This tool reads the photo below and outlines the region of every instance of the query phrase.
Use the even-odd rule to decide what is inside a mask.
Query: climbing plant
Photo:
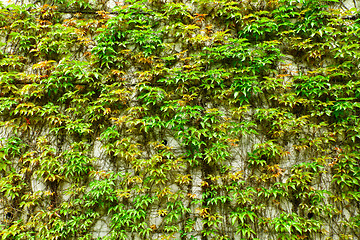
[[[234,1],[224,0],[160,1],[131,0],[110,5],[106,1],[64,0],[48,0],[19,5],[0,5],[0,123],[1,131],[0,154],[0,239],[359,239],[360,225],[360,142],[359,39],[360,23],[356,9],[343,10],[341,1],[281,0]]]

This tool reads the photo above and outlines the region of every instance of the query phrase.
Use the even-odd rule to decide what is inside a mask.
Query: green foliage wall
[[[240,1],[221,0],[163,1],[130,0],[123,3],[117,2],[111,13],[104,1],[91,2],[84,0],[40,0],[33,4],[0,6],[0,100],[2,137],[0,147],[0,239],[210,239],[360,239],[360,167],[360,87],[359,74],[360,40],[360,21],[355,13],[339,11],[339,1],[286,0]],[[98,221],[104,221],[107,232],[101,236],[96,234]]]

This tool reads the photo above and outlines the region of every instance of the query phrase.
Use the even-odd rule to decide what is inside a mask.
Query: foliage
[[[236,1],[227,0],[159,1],[130,0],[120,3],[109,13],[105,1],[59,0],[55,1],[39,1],[26,5],[0,6],[0,100],[2,137],[0,147],[0,239],[11,239],[155,239],[358,239],[360,226],[359,215],[360,190],[359,65],[359,40],[360,23],[353,11],[340,11],[340,1],[284,0]],[[109,230],[101,236],[94,232],[100,222],[106,224]]]

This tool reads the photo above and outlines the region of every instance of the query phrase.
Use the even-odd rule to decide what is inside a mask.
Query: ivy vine
[[[342,10],[340,1],[284,0],[240,1],[223,0],[161,1],[130,0],[110,8],[105,1],[67,0],[41,0],[29,4],[0,6],[0,126],[1,131],[0,154],[0,239],[252,239],[359,239],[360,219],[360,124],[359,38],[360,24],[356,9]],[[102,233],[98,225],[102,222],[107,226]]]

